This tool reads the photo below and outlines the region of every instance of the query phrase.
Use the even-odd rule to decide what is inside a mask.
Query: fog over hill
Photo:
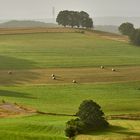
[[[58,23],[48,23],[40,21],[26,20],[10,20],[12,21],[3,22],[5,23],[0,23],[0,28],[23,28],[38,27],[46,27],[48,28],[51,27],[49,28],[54,27],[58,27],[60,26],[56,24]],[[118,34],[119,33],[118,28],[118,26],[108,25],[96,25],[95,24],[94,29],[107,32],[116,33]]]
[[[140,28],[140,17],[93,17],[94,24],[94,28],[97,30],[105,31],[106,32],[117,33],[117,34],[119,33],[118,29],[119,25],[125,22],[129,22],[133,23],[136,28]],[[8,19],[10,20],[2,19],[0,21],[0,28],[9,28],[22,27],[26,27],[24,28],[29,27],[58,27],[57,22],[56,24],[55,19],[47,18],[43,18],[45,19],[24,19],[26,20],[20,19],[12,20]]]
[[[140,17],[95,17],[93,18],[94,24],[95,25],[110,25],[119,26],[121,24],[125,22],[129,22],[133,23],[136,28],[140,28]]]
[[[119,29],[118,31],[118,26],[112,25],[95,25],[94,28],[96,30],[107,32],[113,33],[120,34]]]
[[[39,21],[25,20],[10,20],[12,21],[3,22],[5,23],[0,23],[0,28],[21,28],[36,27],[58,27],[58,25],[54,23],[47,23]]]
[[[140,28],[140,17],[93,17],[94,25],[112,25],[119,26],[121,23],[126,22],[130,22],[134,24],[136,28]],[[56,23],[55,21],[57,20],[50,18],[42,18],[40,19],[14,19],[14,20],[21,21],[38,21],[48,23]],[[2,23],[13,20],[11,19],[0,19],[0,23]]]

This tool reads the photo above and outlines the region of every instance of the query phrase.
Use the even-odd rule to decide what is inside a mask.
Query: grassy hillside
[[[44,116],[36,115],[38,116],[25,117],[19,118],[1,119],[0,122],[0,139],[3,140],[31,140],[29,139],[38,140],[65,140],[67,139],[64,135],[65,122],[71,118],[65,117],[58,117],[48,116]]]
[[[38,109],[40,111],[51,112],[56,113],[60,113],[75,114],[79,105],[83,100],[88,99],[92,99],[97,102],[102,106],[105,113],[109,114],[113,114],[134,113],[139,113],[140,99],[140,88],[139,90],[140,81],[135,83],[113,84],[104,84],[100,85],[96,84],[76,85],[54,85],[34,86],[4,87],[0,87],[0,100],[4,99],[6,101],[13,102]],[[133,102],[133,107],[132,105]]]
[[[108,122],[113,126],[108,129],[108,130],[100,132],[95,132],[85,135],[81,135],[76,138],[76,140],[139,140],[140,138],[140,126],[139,128],[140,124],[140,121],[136,121],[120,120],[113,120]]]
[[[37,140],[66,140],[68,139],[64,136],[65,122],[70,119],[72,118],[68,117],[64,117],[46,116],[39,115],[35,116],[25,117],[20,118],[0,119],[0,139],[3,140],[32,140],[30,139]],[[81,135],[76,138],[76,140],[101,140],[103,139],[110,140],[132,140],[132,138],[136,138],[133,140],[139,140],[139,134],[140,136],[139,129],[140,121],[112,120],[114,121],[110,121],[111,126],[112,125],[109,129],[104,132],[99,132],[93,133],[86,135]]]
[[[102,38],[95,34],[91,35],[76,33],[37,33],[39,34],[13,35],[0,35],[0,64],[1,62],[0,69],[30,69],[34,68],[65,67],[96,67],[101,65],[110,66],[129,66],[140,65],[140,49],[127,43],[120,42]]]
[[[98,31],[81,33],[77,30],[73,29],[57,28],[52,29],[44,28],[32,28],[30,29],[0,29],[0,104],[2,100],[4,100],[9,103],[16,103],[24,108],[32,108],[36,110],[51,113],[75,114],[81,102],[86,99],[92,99],[101,105],[106,115],[128,114],[139,115],[140,113],[140,52],[140,48],[129,44],[127,38],[122,36]],[[28,116],[25,116],[13,118],[0,118],[0,140],[65,140],[67,139],[64,134],[65,122],[72,117],[56,116],[52,116],[33,114]],[[122,140],[139,140],[140,136],[140,121],[124,120],[109,120],[111,126],[107,131],[97,132],[93,132],[89,134],[77,136],[76,140]],[[56,74],[56,80],[52,80],[51,74]],[[105,66],[105,70],[100,68],[101,65]],[[117,70],[115,72],[111,71],[113,67]],[[76,84],[72,83],[74,79],[78,82]],[[9,75],[9,71],[13,72]]]

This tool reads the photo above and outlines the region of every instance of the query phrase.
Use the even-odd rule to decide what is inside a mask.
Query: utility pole
[[[53,22],[55,22],[55,7],[52,7],[52,14]]]

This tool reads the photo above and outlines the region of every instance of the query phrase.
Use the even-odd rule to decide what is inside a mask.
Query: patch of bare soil
[[[30,115],[36,113],[36,110],[24,107],[16,104],[8,103],[3,103],[1,104],[0,105],[0,118],[11,117],[22,115]]]

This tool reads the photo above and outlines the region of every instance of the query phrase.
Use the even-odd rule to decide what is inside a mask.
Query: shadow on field
[[[28,98],[35,99],[35,98],[30,96],[26,93],[22,93],[14,91],[2,90],[0,90],[0,96],[8,97],[12,97],[16,98],[14,97],[19,98]]]
[[[35,62],[30,61],[28,60],[20,59],[13,57],[4,56],[0,56],[0,85],[13,85],[18,84],[31,83],[31,81],[38,78],[39,75],[40,74],[30,70],[31,68],[35,67]]]
[[[110,126],[109,128],[105,130],[101,130],[99,131],[86,133],[86,134],[91,135],[102,135],[100,134],[104,135],[108,135],[109,133],[120,134],[128,136],[140,136],[140,133],[138,132],[130,132],[132,131],[127,128],[118,126]]]
[[[130,136],[140,136],[140,133],[138,132],[133,132],[129,131],[129,129],[123,127],[117,126],[111,126],[110,130],[111,130],[112,133],[116,133]]]
[[[8,69],[24,69],[33,68],[34,67],[36,63],[32,61],[24,59],[13,57],[6,56],[4,55],[0,55],[0,69],[5,69],[3,70]]]

